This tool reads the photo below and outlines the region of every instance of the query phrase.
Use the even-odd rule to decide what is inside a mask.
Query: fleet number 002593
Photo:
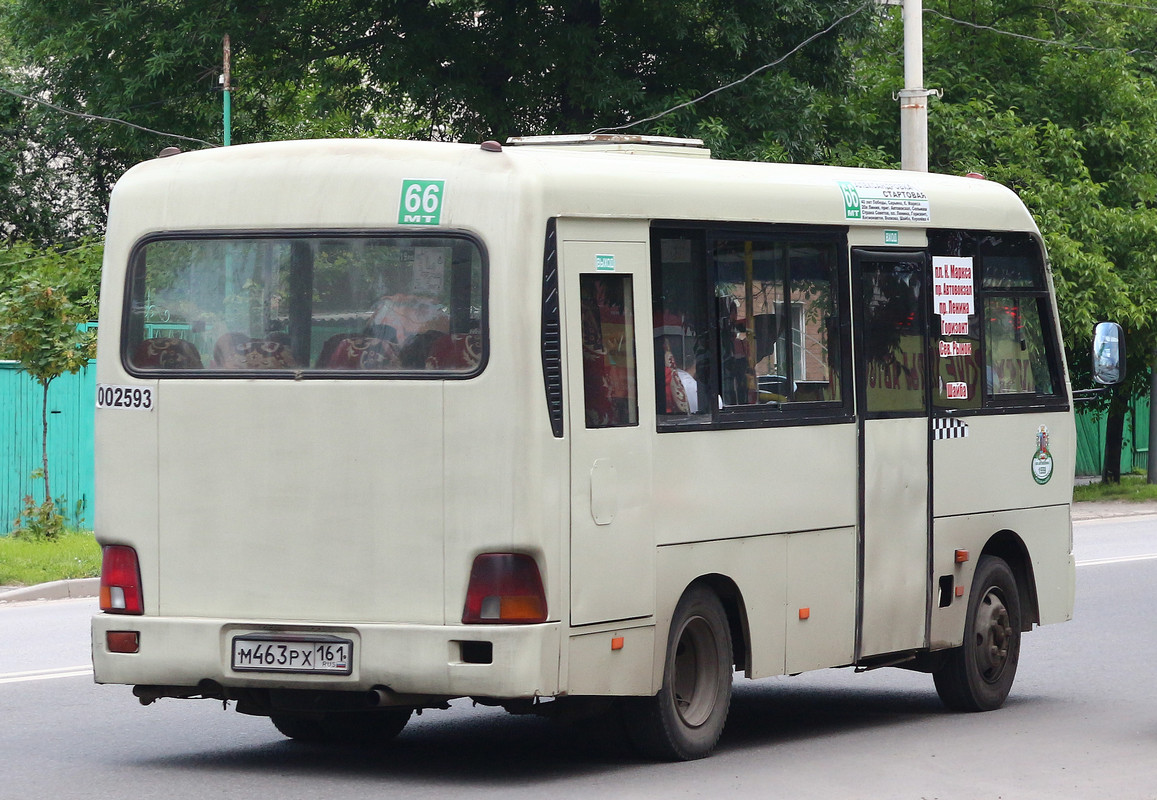
[[[152,387],[130,386],[124,386],[101,384],[97,385],[97,408],[115,408],[145,410],[152,410],[154,406],[154,395]]]

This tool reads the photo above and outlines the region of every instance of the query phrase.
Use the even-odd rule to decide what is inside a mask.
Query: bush
[[[63,499],[55,500],[48,499],[38,505],[31,495],[25,495],[24,500],[24,509],[14,521],[12,535],[17,538],[54,541],[65,532],[65,523],[63,515],[59,513],[58,506],[63,504]]]

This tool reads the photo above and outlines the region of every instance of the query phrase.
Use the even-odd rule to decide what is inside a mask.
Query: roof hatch
[[[605,152],[613,152],[705,158],[710,158],[710,151],[701,139],[619,134],[583,134],[512,137],[507,139],[506,146],[529,146]]]

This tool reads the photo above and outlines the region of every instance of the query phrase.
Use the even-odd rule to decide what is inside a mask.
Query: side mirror
[[[1120,325],[1112,322],[1101,322],[1096,325],[1092,348],[1092,371],[1093,379],[1096,383],[1108,386],[1119,384],[1126,376],[1126,359],[1124,333]]]

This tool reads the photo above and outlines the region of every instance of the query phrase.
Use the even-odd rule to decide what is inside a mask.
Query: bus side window
[[[838,259],[835,244],[803,233],[761,238],[716,238],[712,251],[718,319],[720,373],[722,377],[722,406],[786,406],[791,404],[840,400],[837,319],[835,272]]]
[[[634,340],[633,292],[630,275],[580,275],[582,334],[582,349],[586,428],[598,428],[632,426],[638,424],[637,373]]]
[[[1055,393],[1048,364],[1038,299],[1034,298],[1020,298],[1013,296],[985,297],[984,307],[985,319],[986,392],[991,396],[1014,394],[1037,394],[1050,395]]]
[[[712,361],[706,298],[705,249],[703,232],[694,231],[674,231],[657,235],[652,246],[653,328],[655,347],[657,413],[661,418],[702,417],[710,415],[718,394],[712,387]]]
[[[660,423],[697,423],[714,420],[730,423],[777,419],[777,413],[807,403],[838,403],[842,401],[838,291],[839,244],[825,232],[782,233],[771,230],[749,234],[686,229],[656,230],[652,245],[653,324],[656,353],[656,399]]]

